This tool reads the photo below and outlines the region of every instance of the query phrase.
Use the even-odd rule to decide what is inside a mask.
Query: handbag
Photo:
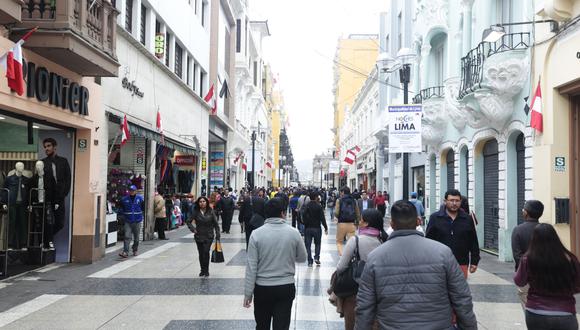
[[[211,257],[211,262],[214,263],[223,263],[224,261],[224,255],[222,249],[221,243],[219,240],[215,240],[217,241],[213,244],[213,247]]]
[[[359,252],[359,237],[355,235],[356,246],[354,251],[353,256],[349,262],[347,269],[337,274],[336,279],[334,286],[334,291],[335,295],[341,298],[349,297],[355,295],[358,291],[358,287],[365,265],[365,261],[361,260]]]

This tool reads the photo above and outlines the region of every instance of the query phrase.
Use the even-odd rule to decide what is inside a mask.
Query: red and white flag
[[[271,162],[267,161],[266,164],[266,165],[268,168],[272,168],[272,166]]]
[[[125,114],[121,128],[121,145],[123,145],[129,140],[130,136],[127,119],[126,115]]]
[[[9,87],[19,95],[23,95],[24,91],[23,66],[22,46],[24,43],[37,28],[34,28],[28,32],[5,54],[0,57],[0,63],[5,70],[5,75],[7,79]]]
[[[213,115],[217,114],[217,105],[216,94],[214,90],[214,84],[212,84],[206,96],[204,97],[204,101],[208,103],[211,107],[212,111],[211,114]]]
[[[157,132],[161,134],[161,144],[163,145],[165,144],[164,137],[164,132],[162,126],[162,121],[160,112],[158,109],[157,113],[156,124],[156,128]]]
[[[232,163],[236,164],[237,164],[237,163],[241,157],[244,153],[242,152],[240,152],[234,160],[234,162]]]
[[[542,103],[542,98],[541,91],[540,82],[539,80],[531,105],[531,112],[530,127],[534,128],[537,132],[542,133],[543,131],[543,126]]]
[[[361,150],[359,146],[355,146],[347,151],[346,158],[345,156],[344,162],[349,163],[347,164],[352,165],[354,162],[358,153]]]
[[[246,163],[242,163],[242,169],[246,171],[247,171],[247,164]]]

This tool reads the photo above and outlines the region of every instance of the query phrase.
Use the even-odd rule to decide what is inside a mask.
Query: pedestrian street
[[[193,236],[185,227],[168,233],[169,241],[142,241],[139,256],[122,260],[117,256],[120,244],[109,252],[104,259],[91,265],[73,264],[52,265],[0,282],[0,328],[6,329],[251,329],[255,327],[253,309],[242,308],[245,265],[245,241],[236,221],[229,235],[222,234],[225,262],[221,264],[210,264],[210,278],[198,278],[199,269]],[[329,303],[326,290],[338,259],[334,236],[337,226],[331,223],[329,232],[322,240],[321,266],[308,267],[306,263],[297,266],[297,297],[294,302],[291,329],[343,329],[344,325],[334,306]],[[525,329],[523,313],[511,280],[513,265],[499,262],[492,256],[483,253],[479,270],[468,279],[470,285],[480,329]]]

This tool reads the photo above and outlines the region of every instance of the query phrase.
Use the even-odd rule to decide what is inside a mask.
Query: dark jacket
[[[239,204],[240,204],[239,208],[238,219],[240,223],[248,223],[251,218],[252,214],[252,208],[251,197],[246,196],[242,198],[241,197]]]
[[[6,177],[3,187],[9,189],[9,193],[8,197],[10,205],[14,205],[17,201],[18,193],[18,189],[20,189],[20,195],[21,199],[20,203],[28,205],[29,199],[28,188],[29,182],[29,178],[23,175],[19,176],[15,175],[13,175]],[[5,199],[5,194],[2,194],[3,199]]]
[[[319,202],[312,201],[306,205],[305,210],[303,216],[303,223],[305,224],[305,228],[315,228],[319,229],[322,224],[325,230],[329,230],[326,222],[325,217],[324,211]]]
[[[413,230],[396,230],[388,240],[370,253],[367,259],[357,294],[356,322],[355,329],[371,329],[376,318],[380,329],[452,329],[451,318],[452,310],[456,312],[458,325],[463,329],[477,329],[477,322],[473,310],[472,298],[469,287],[449,248],[437,242],[425,239],[420,232]]]
[[[45,163],[45,172],[51,171],[49,172],[52,173],[52,164],[54,163],[56,166],[56,175],[55,179],[56,183],[56,195],[55,200],[56,202],[61,201],[69,194],[71,187],[71,170],[67,159],[56,155],[52,156],[54,157],[47,157],[41,160]]]
[[[359,220],[360,220],[361,214],[357,201],[354,199],[352,195],[345,195],[339,199],[336,200],[335,206],[334,215],[338,220],[339,223],[353,223],[358,224]],[[345,219],[341,214],[341,204],[342,202],[343,204],[346,199],[351,199],[354,205],[355,211],[355,218],[351,219]]]
[[[43,177],[44,195],[44,202],[46,203],[55,204],[56,183],[51,173],[44,173]],[[38,203],[38,188],[39,182],[39,178],[38,174],[34,174],[30,180],[28,186],[28,190],[30,191],[31,199],[32,203]]]
[[[513,257],[515,262],[515,270],[517,271],[521,257],[525,254],[529,246],[529,244],[534,228],[539,224],[538,220],[531,219],[515,227],[513,231],[511,240]]]
[[[367,199],[367,207],[368,209],[375,208],[374,201],[371,199]],[[360,211],[362,214],[363,208],[363,202],[362,198],[357,200],[357,204]]]
[[[467,264],[477,265],[480,259],[480,253],[476,229],[471,216],[459,209],[456,219],[452,220],[444,209],[432,214],[431,214],[427,228],[426,237],[435,240],[448,246],[452,251],[460,265],[469,265]]]
[[[224,196],[218,201],[217,206],[220,212],[226,215],[230,215],[233,214],[235,207],[235,203],[232,197],[230,196]]]
[[[143,221],[143,213],[144,201],[143,197],[139,195],[135,195],[133,199],[129,194],[121,199],[121,206],[122,212],[124,216],[125,222],[132,223],[138,223]]]
[[[194,238],[196,242],[210,242],[214,240],[215,237],[218,241],[220,238],[220,228],[215,213],[212,209],[208,208],[204,215],[199,209],[195,208],[192,214],[192,217],[187,220],[186,223],[191,232],[195,233]]]
[[[258,197],[252,197],[252,215],[249,221],[249,226],[245,229],[248,229],[250,233],[254,229],[261,227],[264,223],[265,219],[265,206],[266,200]]]

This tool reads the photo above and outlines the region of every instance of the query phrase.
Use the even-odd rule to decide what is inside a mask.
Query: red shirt
[[[385,205],[385,202],[386,200],[384,195],[379,196],[377,195],[374,199],[374,203],[376,206],[381,205]]]

